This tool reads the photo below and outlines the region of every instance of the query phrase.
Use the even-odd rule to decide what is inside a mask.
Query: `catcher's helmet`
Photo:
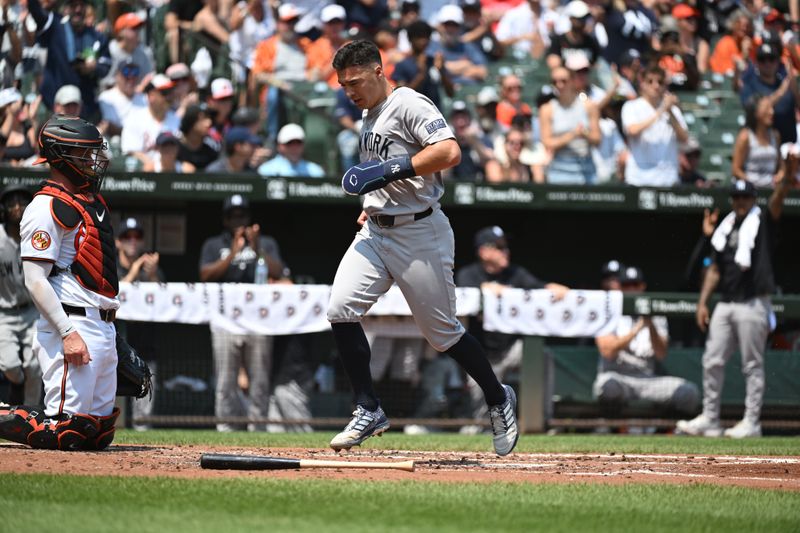
[[[45,123],[40,132],[38,140],[41,158],[35,163],[48,162],[51,166],[65,175],[75,186],[93,193],[98,193],[109,162],[106,152],[107,146],[96,127],[87,121],[77,117],[62,115],[55,115]]]

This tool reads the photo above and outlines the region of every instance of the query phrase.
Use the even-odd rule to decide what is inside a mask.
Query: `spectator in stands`
[[[445,93],[451,98],[454,94],[454,89],[452,80],[444,65],[444,55],[441,51],[433,55],[428,54],[428,48],[430,44],[433,30],[425,21],[419,20],[410,24],[406,30],[411,46],[411,53],[408,58],[396,64],[394,70],[392,79],[396,82],[397,86],[407,86],[428,97],[437,107],[441,105],[440,89],[444,89]]]
[[[321,36],[309,45],[306,51],[308,79],[312,81],[325,81],[334,90],[339,88],[337,75],[332,66],[332,58],[336,51],[347,42],[344,31],[345,27],[346,13],[343,7],[332,3],[322,9],[320,17],[323,24]]]
[[[774,327],[774,316],[769,296],[775,292],[774,263],[775,238],[790,180],[783,178],[775,187],[764,209],[756,205],[756,188],[751,182],[737,180],[731,189],[732,211],[719,224],[710,239],[712,250],[710,264],[705,274],[697,307],[696,318],[699,329],[709,332],[703,357],[703,413],[690,421],[679,421],[675,427],[678,432],[693,435],[718,436],[722,433],[720,422],[721,396],[725,365],[735,350],[740,350],[746,385],[745,410],[743,419],[732,428],[725,430],[725,436],[736,438],[761,436],[760,416],[765,384],[764,357],[768,335]],[[795,176],[800,162],[797,155],[790,155],[785,162],[787,169],[786,175]],[[720,290],[720,300],[715,306],[709,322],[708,300],[716,289]]]
[[[621,109],[626,100],[624,96],[619,95],[600,111],[599,127],[601,136],[600,143],[591,150],[597,176],[596,183],[607,183],[613,180],[620,181],[624,180],[625,161],[628,155],[628,149],[624,139],[621,134],[618,125],[620,118]]]
[[[0,90],[0,139],[4,147],[0,160],[5,164],[9,164],[13,166],[20,166],[37,154],[37,136],[38,128],[35,123],[35,117],[41,98],[37,97],[33,104],[29,105],[25,102],[20,92],[16,88],[11,87]]]
[[[542,281],[525,268],[511,262],[509,245],[505,232],[498,226],[484,227],[476,233],[474,239],[474,247],[477,261],[458,270],[455,279],[457,287],[479,287],[483,290],[500,294],[508,288],[535,289],[546,289],[552,292],[553,301],[561,301],[569,290],[566,286],[556,283]],[[483,329],[482,316],[470,316],[468,330],[482,345],[498,379],[502,380],[511,372],[518,369],[521,362],[522,352],[522,337],[517,335],[489,332]],[[485,418],[486,406],[480,389],[475,381],[470,378],[467,385],[471,406],[471,416],[477,420]],[[464,428],[464,432],[470,432],[470,428]]]
[[[254,135],[259,135],[263,121],[259,110],[249,107],[240,107],[234,113],[231,118],[232,126],[241,126],[245,127]],[[250,163],[250,168],[257,168],[268,159],[272,156],[272,150],[262,145],[256,148]]]
[[[754,95],[767,95],[772,102],[774,113],[774,127],[778,130],[782,142],[797,142],[797,126],[796,113],[797,107],[800,102],[800,92],[796,80],[796,72],[789,62],[785,65],[780,63],[781,51],[782,47],[779,41],[767,41],[757,47],[755,64],[751,64],[746,68],[741,77],[742,86],[739,95],[744,106]]]
[[[65,85],[56,92],[54,100],[54,113],[75,116],[79,116],[82,109],[82,101],[80,89],[73,85]]]
[[[513,128],[505,134],[504,141],[504,157],[490,160],[486,164],[486,179],[490,182],[510,182],[533,183],[535,174],[533,166],[524,162],[520,158],[523,150],[526,146],[527,140],[526,134],[522,130]]]
[[[444,58],[444,67],[452,78],[453,83],[457,86],[464,85],[472,85],[487,79],[487,61],[481,50],[471,43],[464,43],[461,39],[461,30],[463,22],[463,14],[460,8],[454,5],[444,5],[438,13],[438,21],[441,27],[440,41],[431,43],[429,51],[433,54],[442,53]]]
[[[600,143],[599,114],[595,105],[589,101],[580,98],[575,86],[572,72],[562,67],[557,67],[551,73],[551,81],[557,96],[541,107],[539,117],[542,144],[553,154],[546,172],[547,183],[555,184],[593,184],[596,179],[596,172],[590,148]]]
[[[699,389],[695,384],[684,379],[672,376],[660,376],[656,374],[656,364],[667,358],[669,337],[666,316],[626,316],[620,318],[614,333],[598,337],[594,340],[600,354],[597,376],[593,385],[593,395],[608,413],[618,413],[619,409],[634,400],[648,400],[666,409],[670,409],[686,414],[696,412],[700,397]],[[638,294],[644,292],[646,285],[641,269],[628,265],[622,271],[620,279],[621,289],[626,294]]]
[[[557,19],[557,14],[539,0],[528,0],[505,12],[498,24],[495,34],[499,42],[506,47],[511,47],[515,56],[521,59],[528,56],[535,58],[541,58],[550,45],[550,35]]]
[[[276,137],[279,127],[280,88],[288,88],[288,82],[305,80],[307,67],[306,52],[312,42],[307,38],[298,36],[294,29],[302,14],[300,10],[292,4],[284,3],[279,7],[275,35],[259,43],[255,50],[251,77],[248,83],[252,92],[256,91],[258,86],[267,85],[266,94],[259,94],[259,100],[265,103],[267,110],[267,135],[270,140]]]
[[[420,6],[418,0],[400,0],[400,18],[398,22],[399,31],[398,34],[398,49],[402,52],[408,54],[411,50],[411,44],[407,34],[407,27],[419,19]]]
[[[175,84],[170,95],[170,106],[179,118],[183,117],[187,108],[191,105],[197,104],[199,100],[199,94],[197,90],[195,80],[189,67],[183,63],[176,63],[168,67],[165,72],[166,76]]]
[[[484,134],[488,136],[494,145],[498,138],[502,138],[504,134],[503,128],[497,119],[497,108],[500,98],[495,88],[491,86],[484,86],[478,93],[476,97],[476,108],[477,122]]]
[[[581,0],[573,0],[565,7],[565,13],[570,19],[570,28],[565,34],[554,34],[551,44],[547,52],[547,65],[551,70],[559,66],[563,66],[570,55],[574,53],[582,53],[589,61],[593,65],[600,56],[601,50],[596,38],[591,33],[588,24],[590,13],[588,5]]]
[[[636,87],[637,80],[642,67],[641,56],[637,50],[633,49],[629,49],[621,54],[617,62],[617,73],[620,84],[616,92],[628,99],[635,99],[638,95]]]
[[[732,172],[734,179],[749,181],[759,188],[771,188],[774,183],[779,183],[783,178],[783,166],[780,154],[781,139],[779,133],[773,126],[773,118],[775,114],[772,98],[757,94],[750,98],[745,106],[745,125],[738,134],[733,150]]]
[[[230,36],[227,26],[227,15],[225,8],[229,7],[230,3],[222,0],[203,0],[203,7],[197,12],[192,21],[192,30],[201,35],[207,39],[212,48],[216,48],[224,44],[228,43]]]
[[[246,127],[239,126],[230,128],[226,133],[224,139],[224,155],[207,166],[205,170],[207,173],[234,174],[255,174],[256,170],[250,166],[254,151],[263,144],[260,137],[251,133]]]
[[[246,82],[247,71],[253,68],[253,54],[259,42],[267,39],[274,34],[276,25],[272,13],[272,9],[268,0],[239,0],[232,9],[228,25],[231,32],[229,40],[230,57],[232,61],[235,81],[242,83]]]
[[[256,274],[256,264],[262,257],[267,262],[270,278],[282,278],[283,263],[277,242],[271,237],[261,235],[260,224],[251,224],[249,201],[239,194],[226,198],[223,204],[223,232],[219,235],[206,239],[202,246],[199,270],[201,282],[240,283],[254,283]],[[251,419],[267,417],[269,404],[269,385],[271,369],[273,339],[262,335],[250,334],[233,334],[212,325],[211,333],[215,372],[215,416],[220,417],[244,416],[245,408],[240,399],[237,381],[240,367],[245,366],[249,379],[247,415]],[[217,431],[231,431],[242,427],[226,423],[218,423]]]
[[[399,50],[397,46],[397,30],[390,21],[384,21],[378,28],[372,38],[379,50],[384,73],[388,80],[393,80],[393,75],[396,64],[405,59],[407,55]]]
[[[679,155],[679,175],[680,185],[699,187],[701,188],[709,186],[707,179],[699,170],[702,153],[702,148],[697,139],[693,137],[689,137],[688,141],[680,146]]]
[[[180,131],[182,135],[182,140],[179,149],[178,160],[181,161],[184,172],[202,171],[219,158],[221,150],[220,144],[210,134],[212,121],[209,115],[210,111],[205,104],[189,106],[180,122]]]
[[[96,92],[98,81],[107,75],[111,66],[107,39],[92,27],[87,27],[85,23],[85,13],[86,5],[84,0],[69,0],[64,7],[64,18],[59,18],[58,13],[43,10],[40,0],[28,0],[28,8],[37,26],[36,39],[48,52],[40,89],[45,105],[53,110],[55,92],[62,86],[70,84],[78,86],[81,90],[84,117],[93,118],[98,110]]]
[[[193,30],[193,21],[198,12],[203,8],[202,3],[195,0],[169,0],[168,10],[165,16],[164,22],[169,50],[170,63],[176,63],[182,60],[181,40],[185,43],[189,40],[181,39],[181,33]]]
[[[262,164],[258,169],[258,173],[264,177],[303,177],[322,178],[325,174],[324,170],[316,163],[303,159],[305,144],[305,132],[301,126],[289,123],[283,126],[277,135],[277,146],[278,154],[272,159]]]
[[[485,167],[487,162],[494,159],[491,141],[484,135],[479,126],[472,121],[471,113],[464,101],[458,100],[452,103],[449,123],[452,128],[461,151],[461,159],[459,164],[445,173],[445,177],[457,181],[480,182],[485,180]]]
[[[346,95],[344,89],[339,89],[336,93],[336,104],[334,110],[334,117],[342,129],[337,135],[337,144],[339,152],[342,173],[359,162],[359,139],[362,117],[362,110],[355,105]]]
[[[134,13],[125,13],[117,18],[114,24],[114,39],[109,44],[109,52],[111,59],[111,67],[109,73],[100,81],[101,88],[109,87],[114,84],[116,72],[121,64],[131,62],[135,63],[139,68],[141,76],[145,76],[154,71],[154,63],[153,54],[149,46],[140,42],[139,35],[144,25],[144,20]]]
[[[218,140],[222,139],[230,126],[230,119],[234,106],[234,98],[235,94],[232,82],[226,78],[216,78],[211,82],[210,89],[210,93],[207,98],[206,102],[212,122],[212,127],[210,133],[212,137]]]
[[[618,260],[613,259],[606,262],[601,269],[601,274],[600,289],[606,291],[621,290],[620,275],[625,267]]]
[[[387,4],[387,0],[339,0],[336,2],[345,8],[348,17],[347,22],[348,27],[354,27],[371,34],[375,34],[382,22],[389,19],[389,9]]]
[[[685,3],[679,3],[672,8],[671,15],[677,23],[679,36],[680,49],[682,53],[693,56],[698,71],[701,75],[708,71],[709,66],[710,48],[709,42],[700,33],[700,24],[702,16],[700,12],[694,7]]]
[[[722,37],[717,43],[709,60],[709,65],[712,71],[719,74],[733,75],[736,70],[743,71],[746,67],[747,59],[752,48],[753,27],[751,17],[744,10],[738,10],[729,16],[727,23],[729,34]]]
[[[531,115],[533,114],[532,110],[529,105],[522,100],[522,82],[519,77],[513,74],[508,74],[500,78],[501,99],[497,106],[496,113],[497,121],[506,129],[511,127],[511,122],[514,116],[520,113]]]
[[[123,154],[133,155],[144,165],[148,163],[147,152],[153,150],[159,133],[163,131],[178,131],[180,124],[180,120],[169,108],[168,96],[174,84],[169,78],[162,74],[156,74],[148,85],[146,92],[148,101],[148,107],[134,107],[123,121],[121,136],[121,149]]]
[[[20,35],[23,31],[20,19],[21,5],[5,3],[0,11],[0,88],[11,87],[15,81],[15,68],[22,61],[23,45]],[[33,29],[35,32],[35,25]]]
[[[179,139],[173,132],[165,131],[159,134],[156,140],[155,149],[149,153],[149,160],[143,167],[143,171],[148,172],[163,173],[173,173],[178,174],[184,172],[184,163],[178,160],[178,156],[181,144]]]
[[[99,94],[98,101],[106,135],[110,137],[121,133],[124,122],[135,109],[145,109],[148,105],[148,99],[145,94],[137,91],[141,70],[137,64],[131,61],[125,61],[118,66],[115,75],[115,85]]]
[[[643,56],[647,56],[653,48],[653,42],[658,26],[658,20],[655,14],[639,0],[608,0],[606,4],[603,25],[608,38],[608,44],[602,51],[603,57],[610,63],[617,64],[622,54],[627,50],[635,49]]]
[[[660,67],[652,66],[644,70],[640,76],[640,98],[625,103],[622,108],[622,126],[628,141],[629,149],[625,170],[625,181],[631,185],[642,186],[671,186],[678,183],[678,144],[688,141],[688,131],[678,104],[678,97],[666,91],[666,75]]]
[[[685,48],[681,42],[678,24],[672,17],[663,17],[661,25],[661,41],[658,56],[658,65],[666,72],[669,91],[694,91],[698,88],[700,77],[695,55]]]
[[[570,71],[572,75],[572,80],[576,91],[595,103],[600,110],[607,105],[616,92],[616,88],[613,90],[605,91],[591,82],[591,72],[592,66],[586,56],[582,53],[577,51],[568,56],[565,62],[566,69]]]
[[[493,26],[500,19],[489,12],[483,14],[481,0],[461,0],[460,5],[463,15],[463,28],[462,41],[466,43],[472,43],[480,49],[489,61],[495,61],[503,58],[505,54],[505,47],[500,43],[492,30]]]

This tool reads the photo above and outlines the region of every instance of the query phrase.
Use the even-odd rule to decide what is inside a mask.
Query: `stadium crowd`
[[[78,114],[97,123],[109,142],[113,169],[159,172],[231,172],[290,177],[336,176],[356,160],[361,112],[341,92],[330,60],[338,47],[355,38],[375,40],[392,83],[422,92],[447,113],[462,150],[462,161],[445,178],[464,181],[590,184],[621,182],[639,186],[709,186],[730,176],[770,188],[784,171],[779,152],[792,150],[797,139],[798,2],[634,0],[427,0],[280,1],[276,0],[116,0],[104,3],[85,0],[3,0],[0,10],[0,164],[29,167],[38,158],[37,129],[49,112]],[[339,127],[337,169],[317,150],[306,150],[303,124],[287,123],[284,107],[294,88],[307,85],[332,97],[331,120]],[[706,130],[694,126],[722,121],[723,164],[712,180],[705,177]],[[737,122],[723,121],[731,110]]]

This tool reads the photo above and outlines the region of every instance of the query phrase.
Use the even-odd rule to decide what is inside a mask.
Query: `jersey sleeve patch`
[[[75,208],[69,204],[58,198],[54,198],[52,202],[52,213],[54,218],[57,223],[66,229],[71,229],[77,226],[81,220],[81,216]]]
[[[42,230],[38,230],[33,233],[31,240],[31,245],[34,249],[39,251],[43,251],[48,249],[52,243],[52,239],[48,232]]]
[[[441,129],[446,127],[446,123],[443,118],[439,118],[427,123],[425,126],[425,128],[428,134],[433,134],[436,130]]]

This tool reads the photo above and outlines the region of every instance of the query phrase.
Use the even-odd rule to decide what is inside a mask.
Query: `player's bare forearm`
[[[698,305],[707,305],[710,295],[713,293],[717,286],[720,278],[717,264],[712,263],[707,270],[704,278]]]
[[[453,139],[448,139],[429,145],[412,157],[412,166],[418,175],[425,175],[441,171],[458,165],[461,159],[461,151],[457,142]]]

